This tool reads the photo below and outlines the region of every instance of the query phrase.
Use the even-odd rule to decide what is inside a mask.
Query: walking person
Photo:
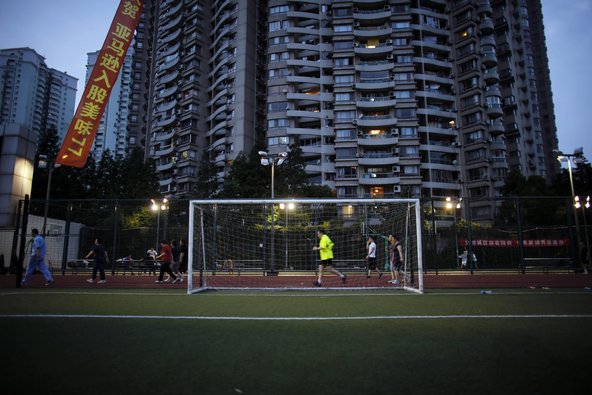
[[[90,252],[86,255],[85,259],[89,259],[90,257],[94,257],[94,262],[92,274],[91,278],[86,280],[86,281],[90,283],[94,283],[98,271],[101,279],[97,282],[100,284],[106,283],[104,266],[108,261],[108,255],[106,249],[102,243],[102,238],[96,238],[94,243],[95,243]]]
[[[24,286],[28,285],[29,280],[37,267],[41,273],[42,273],[46,281],[45,286],[52,284],[54,280],[45,262],[46,248],[46,243],[44,238],[39,233],[38,229],[34,228],[32,231],[32,237],[33,237],[31,250],[31,254],[24,278],[20,284]]]
[[[180,272],[180,266],[181,262],[180,261],[181,257],[180,254],[181,252],[176,240],[172,240],[171,243],[171,247],[172,251],[173,259],[171,266],[171,268],[174,274],[178,277],[183,277],[181,273]]]
[[[322,283],[323,272],[325,267],[329,268],[330,271],[340,277],[343,283],[345,283],[347,278],[346,274],[342,273],[333,267],[333,248],[334,244],[329,237],[323,230],[317,230],[317,236],[320,240],[318,246],[313,247],[313,250],[318,250],[320,257],[320,263],[318,267],[318,280],[313,283],[314,286],[320,287]]]
[[[373,237],[369,236],[367,244],[368,253],[366,257],[367,263],[367,278],[371,278],[371,271],[374,270],[378,273],[379,280],[383,274],[377,266],[376,249],[376,244]]]
[[[188,267],[188,251],[187,242],[183,239],[181,239],[179,245],[179,259],[180,263],[179,270],[181,274],[187,273]]]
[[[172,249],[170,245],[168,245],[166,240],[163,240],[160,242],[161,246],[160,254],[156,258],[161,260],[160,272],[158,280],[155,281],[155,283],[163,283],[163,278],[165,271],[171,277],[173,278],[173,283],[182,282],[182,277],[177,277],[171,269],[171,264],[173,260]]]
[[[401,268],[403,264],[403,253],[402,249],[401,244],[396,235],[391,234],[389,237],[389,254],[391,274],[391,279],[389,282],[395,285],[400,285],[400,276]]]

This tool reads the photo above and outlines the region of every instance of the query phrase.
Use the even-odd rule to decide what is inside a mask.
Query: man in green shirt
[[[332,247],[333,249],[334,244],[329,237],[323,230],[317,230],[317,236],[320,240],[318,246],[313,247],[313,250],[318,250],[320,255],[320,262],[318,270],[318,280],[314,282],[314,286],[320,287],[322,284],[322,280],[324,267],[328,267],[330,270],[332,272],[340,277],[343,283],[346,283],[347,276],[339,271],[333,267],[332,261],[334,257]]]

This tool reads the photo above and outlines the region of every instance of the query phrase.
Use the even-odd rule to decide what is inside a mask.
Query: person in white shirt
[[[376,244],[372,236],[369,236],[367,244],[368,253],[366,257],[367,263],[367,278],[371,278],[371,270],[377,271],[379,280],[383,274],[377,266],[376,249]]]

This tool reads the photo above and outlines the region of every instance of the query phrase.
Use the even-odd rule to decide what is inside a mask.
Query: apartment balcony
[[[489,0],[481,0],[478,2],[477,9],[477,13],[479,14],[483,14],[483,13],[487,14],[491,14],[493,11],[492,7]]]
[[[225,103],[224,105],[218,108],[206,119],[208,122],[215,121],[220,121],[224,119],[226,119],[227,113],[226,115],[227,110],[227,106]]]
[[[354,29],[354,37],[364,38],[385,37],[390,37],[393,31],[393,30],[387,23],[386,25],[376,26],[359,26]]]
[[[361,10],[354,8],[353,16],[354,20],[367,21],[388,20],[391,16],[391,11],[390,6],[385,6],[381,9],[369,10]]]
[[[502,95],[501,91],[498,85],[494,85],[492,86],[488,86],[485,92],[485,97],[501,97]]]
[[[174,180],[173,177],[168,177],[168,178],[161,180],[159,180],[159,184],[161,188],[169,186],[173,183]]]
[[[287,83],[296,83],[301,84],[298,86],[298,90],[308,89],[310,88],[319,87],[321,83],[325,85],[333,85],[334,81],[332,76],[323,76],[320,78],[316,77],[296,76],[287,76]]]
[[[498,64],[498,59],[495,51],[490,51],[492,52],[485,52],[483,53],[481,58],[482,62],[485,66],[489,68],[494,67]]]
[[[364,154],[358,158],[358,164],[365,166],[378,166],[395,165],[399,163],[399,157],[391,154],[387,155]]]
[[[170,34],[166,34],[163,38],[160,39],[159,43],[162,44],[169,44],[174,43],[180,38],[181,34],[181,27],[174,32]],[[163,32],[159,30],[159,35],[161,35],[160,32]]]
[[[163,58],[170,55],[176,54],[179,50],[181,43],[179,42],[169,47],[161,53],[157,53],[160,58]]]
[[[167,118],[162,119],[154,124],[155,129],[156,128],[160,127],[163,128],[171,125],[175,122],[177,118],[175,113],[173,111],[172,114]]]
[[[169,145],[161,146],[159,149],[155,150],[152,156],[155,157],[159,157],[166,156],[170,154],[174,151],[174,148],[172,144],[167,144]]]
[[[486,112],[489,117],[494,119],[502,116],[503,114],[503,110],[500,104],[495,104],[491,105],[491,104],[486,106]]]
[[[161,64],[158,68],[158,72],[161,73],[165,71],[170,69],[178,64],[180,60],[180,59],[178,56],[174,58],[174,59],[167,62]]]
[[[227,74],[228,70],[228,65],[229,59],[230,58],[226,57],[222,59],[217,61],[215,67],[208,74],[208,78],[211,78],[217,75],[220,75],[220,73],[225,74]]]
[[[390,108],[396,106],[396,99],[389,96],[385,96],[383,97],[365,97],[359,98],[356,102],[356,107],[360,109],[375,109]]]
[[[177,93],[178,89],[178,87],[177,86],[173,86],[173,87],[159,91],[158,98],[161,99],[166,99],[166,98],[171,96],[176,93]]]
[[[394,69],[394,64],[392,60],[375,60],[371,61],[360,61],[355,64],[355,70],[359,72],[364,71],[390,71]]]
[[[207,132],[206,137],[209,137],[213,135],[224,134],[225,134],[226,128],[228,125],[226,119],[222,121],[217,123]]]
[[[287,17],[290,18],[297,18],[302,20],[299,21],[301,24],[304,23],[306,24],[314,22],[318,22],[320,15],[317,13],[310,12],[296,11],[290,11],[288,12],[287,13]]]
[[[227,75],[224,75],[217,77],[215,81],[213,83],[212,82],[208,88],[208,92],[210,92],[214,90],[219,91],[223,91],[221,90],[227,89],[226,81],[227,77]]]
[[[294,136],[300,136],[303,138],[311,138],[323,136],[326,137],[330,137],[334,136],[333,128],[327,127],[323,128],[286,128],[286,134]]]
[[[438,106],[434,106],[428,105],[428,108],[419,108],[417,111],[417,115],[430,115],[450,119],[456,119],[456,113],[453,112],[452,109],[444,108]]]
[[[326,51],[324,52],[331,51],[331,46],[326,44],[316,45],[318,44],[289,43],[287,45],[287,49],[293,51],[302,51],[298,52],[303,56],[317,55],[321,52]]]
[[[179,72],[176,70],[164,75],[158,79],[156,84],[159,85],[164,85],[173,81],[179,76]]]
[[[293,110],[288,110],[287,112],[287,116],[293,118],[300,118],[300,121],[320,120],[325,116],[322,114],[329,115],[327,112],[324,113],[320,111],[313,111]],[[330,113],[331,117],[332,117],[332,112]]]
[[[389,127],[397,125],[397,119],[389,115],[381,115],[379,116],[362,116],[357,119],[354,123],[361,127]]]
[[[413,57],[413,62],[416,64],[420,64],[424,63],[438,68],[446,69],[450,69],[451,67],[451,63],[448,59],[442,58],[438,58],[429,56],[425,56],[423,57]]]
[[[164,172],[173,168],[175,164],[172,160],[167,163],[158,165],[156,167],[156,171],[159,172]]]
[[[170,129],[167,131],[154,133],[153,142],[165,142],[173,138],[175,134],[175,129]]]
[[[225,149],[226,140],[225,136],[222,136],[216,140],[212,142],[209,148],[211,150],[217,152],[223,151],[224,147]]]
[[[162,113],[168,111],[172,109],[176,106],[177,102],[176,100],[172,100],[172,101],[162,103],[156,108],[156,112],[158,113]]]
[[[379,185],[385,185],[400,184],[400,177],[396,174],[392,172],[387,173],[366,173],[362,174],[358,181],[360,185],[370,185],[374,186]]]
[[[323,154],[328,155],[334,155],[335,153],[335,149],[333,145],[324,144],[324,145],[319,144],[317,145],[302,145],[301,148],[304,155],[319,155]]]
[[[502,121],[498,119],[488,125],[487,129],[490,134],[495,136],[503,134],[505,130],[504,125]]]
[[[357,142],[358,146],[370,147],[387,146],[395,145],[399,142],[399,138],[390,133],[386,133],[384,134],[377,134],[379,135],[371,134],[358,135]]]
[[[360,45],[356,46],[354,43],[354,53],[358,55],[385,55],[392,54],[394,47],[390,44],[382,43],[377,46],[364,46]]]
[[[492,85],[498,83],[500,78],[497,69],[488,69],[483,73],[483,77],[485,81],[488,85]]]
[[[395,87],[395,81],[388,78],[382,79],[366,80],[355,83],[355,89],[360,90],[370,90],[368,91],[377,90],[384,90],[391,89]]]
[[[176,28],[179,24],[183,18],[183,15],[180,15],[178,16],[168,23],[161,28],[163,30],[170,30]]]
[[[422,90],[418,89],[415,93],[415,98],[421,98],[426,97],[424,98],[439,100],[453,103],[454,98],[451,93],[444,90],[437,90],[433,89],[427,90]]]
[[[213,98],[205,104],[209,107],[210,106],[216,105],[217,106],[226,103],[227,99],[226,97],[228,93],[228,89],[222,89],[221,91],[217,92]]]
[[[327,92],[312,94],[302,93],[287,93],[286,98],[290,101],[297,101],[301,105],[313,104],[317,104],[322,101],[327,102],[332,102],[334,99],[334,94]]]

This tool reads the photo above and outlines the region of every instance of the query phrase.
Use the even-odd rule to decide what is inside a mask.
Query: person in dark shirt
[[[100,275],[100,279],[97,283],[102,284],[106,282],[105,275],[104,267],[108,260],[108,255],[106,250],[100,238],[95,238],[95,244],[85,258],[87,259],[94,256],[94,264],[93,268],[92,277],[86,280],[87,282],[92,283],[96,280],[97,270]]]

